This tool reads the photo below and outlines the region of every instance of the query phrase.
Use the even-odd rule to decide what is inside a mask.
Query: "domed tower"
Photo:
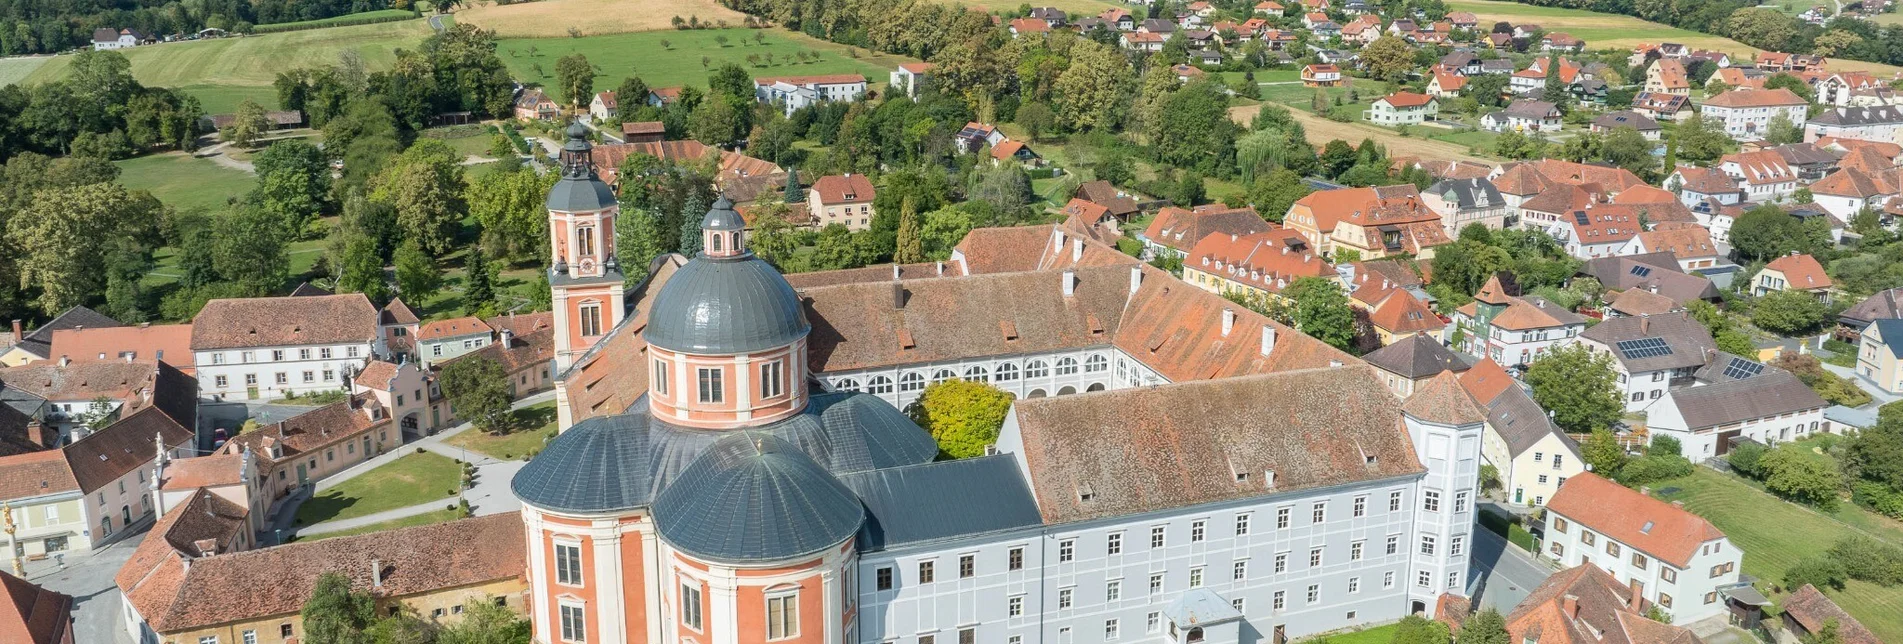
[[[799,413],[806,406],[806,338],[811,328],[797,294],[777,271],[746,249],[745,222],[723,195],[702,220],[703,250],[669,279],[654,299],[645,335],[651,359],[648,395],[651,417],[670,424],[699,429],[730,429],[767,424]]]
[[[578,122],[567,128],[567,141],[559,155],[561,177],[549,193],[546,203],[550,221],[551,259],[549,273],[556,338],[556,369],[566,369],[576,356],[584,352],[624,318],[623,274],[615,258],[615,220],[619,211],[616,196],[595,172],[587,128]]]

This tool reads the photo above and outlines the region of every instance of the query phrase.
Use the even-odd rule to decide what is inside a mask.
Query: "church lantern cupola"
[[[716,259],[737,257],[747,252],[745,238],[745,221],[734,208],[733,203],[723,194],[716,201],[701,223],[703,238],[702,251],[707,257]]]

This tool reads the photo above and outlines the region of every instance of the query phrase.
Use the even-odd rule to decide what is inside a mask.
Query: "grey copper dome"
[[[592,158],[592,146],[587,139],[588,129],[579,122],[574,122],[567,130],[568,139],[559,156],[561,177],[556,185],[550,190],[545,205],[548,210],[567,212],[582,212],[603,210],[616,205],[618,201],[611,189],[596,174]]]
[[[659,535],[675,548],[704,559],[727,562],[771,561],[811,555],[838,545],[858,532],[865,515],[859,499],[845,486],[794,446],[764,433],[734,432],[717,441],[656,498],[653,509]]]
[[[701,223],[701,229],[706,230],[715,230],[726,231],[745,230],[745,219],[735,211],[733,204],[723,193],[712,206]]]
[[[806,336],[811,328],[798,295],[781,275],[767,263],[750,254],[727,258],[696,257],[684,265],[668,280],[654,299],[644,336],[649,344],[663,349],[692,354],[740,354],[787,346]]]

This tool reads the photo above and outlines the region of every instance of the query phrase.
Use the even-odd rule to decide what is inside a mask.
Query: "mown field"
[[[30,56],[20,57],[0,58],[0,86],[17,84],[25,80],[36,70],[54,58],[50,56]]]
[[[722,6],[714,0],[543,0],[508,5],[492,4],[463,9],[454,14],[458,22],[472,24],[494,31],[501,37],[568,37],[570,27],[580,29],[585,36],[645,31],[672,30],[672,17],[697,17],[704,22],[726,21],[737,26],[744,20],[744,14]]]
[[[1655,495],[1667,500],[1684,502],[1686,508],[1712,522],[1744,553],[1743,572],[1762,580],[1758,587],[1767,592],[1772,584],[1780,584],[1785,570],[1803,558],[1822,553],[1844,535],[1860,533],[1903,544],[1903,535],[1894,522],[1847,504],[1830,517],[1781,500],[1737,478],[1699,466],[1691,476],[1653,485]],[[1903,642],[1903,587],[1886,588],[1852,579],[1843,591],[1826,591],[1830,597],[1886,642]]]
[[[272,83],[277,73],[297,68],[335,63],[343,51],[355,51],[371,70],[385,68],[393,61],[396,48],[415,48],[431,31],[424,19],[164,44],[121,50],[131,63],[133,75],[144,85],[182,89],[198,97],[207,113],[231,112],[247,96],[269,107],[276,105]],[[66,75],[74,57],[60,56],[49,59],[11,59],[0,62],[0,81],[10,77],[9,70],[21,60],[42,60],[20,80],[31,83],[55,80]]]
[[[577,52],[585,54],[598,73],[593,84],[596,91],[613,90],[629,75],[638,75],[651,87],[706,86],[708,71],[727,62],[741,64],[754,77],[773,76],[860,73],[876,84],[884,84],[893,68],[913,59],[859,49],[857,59],[850,56],[847,47],[780,29],[725,29],[646,32],[572,38],[503,39],[497,51],[512,72],[523,83],[556,84],[556,63],[561,57]],[[819,58],[794,63],[795,52],[818,52]],[[760,63],[749,63],[748,55],[761,56]],[[775,58],[770,66],[763,62],[767,54]],[[759,45],[752,39],[758,34],[764,37]],[[721,36],[729,41],[723,46],[718,40]]]
[[[1034,3],[1033,6],[1054,7],[1064,11],[1071,16],[1088,16],[1097,15],[1110,8],[1121,8],[1130,9],[1130,5],[1110,0],[1105,1],[1093,0],[1047,0],[1042,2]],[[998,11],[1012,11],[1017,9],[1023,4],[1022,0],[935,0],[939,2],[977,7],[989,12]]]
[[[1755,55],[1758,50],[1731,39],[1672,27],[1627,16],[1556,7],[1541,7],[1500,0],[1448,0],[1447,6],[1450,11],[1466,11],[1475,13],[1483,25],[1503,20],[1515,24],[1530,23],[1537,24],[1549,31],[1563,31],[1585,40],[1589,49],[1615,48],[1630,49],[1642,43],[1676,42],[1695,48],[1723,51],[1735,57]],[[1831,59],[1833,69],[1866,70],[1887,75],[1902,71],[1900,67],[1842,59]]]

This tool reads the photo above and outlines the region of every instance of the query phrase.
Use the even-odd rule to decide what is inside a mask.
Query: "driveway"
[[[1503,614],[1508,613],[1554,572],[1552,567],[1515,546],[1510,545],[1505,538],[1476,524],[1470,565],[1468,596],[1479,599],[1474,609],[1493,608]]]
[[[75,641],[87,644],[134,644],[135,640],[125,629],[122,617],[122,596],[113,578],[147,535],[143,527],[140,533],[129,536],[101,549],[84,553],[67,553],[64,568],[54,561],[27,562],[27,579],[52,590],[72,596],[74,600]]]

